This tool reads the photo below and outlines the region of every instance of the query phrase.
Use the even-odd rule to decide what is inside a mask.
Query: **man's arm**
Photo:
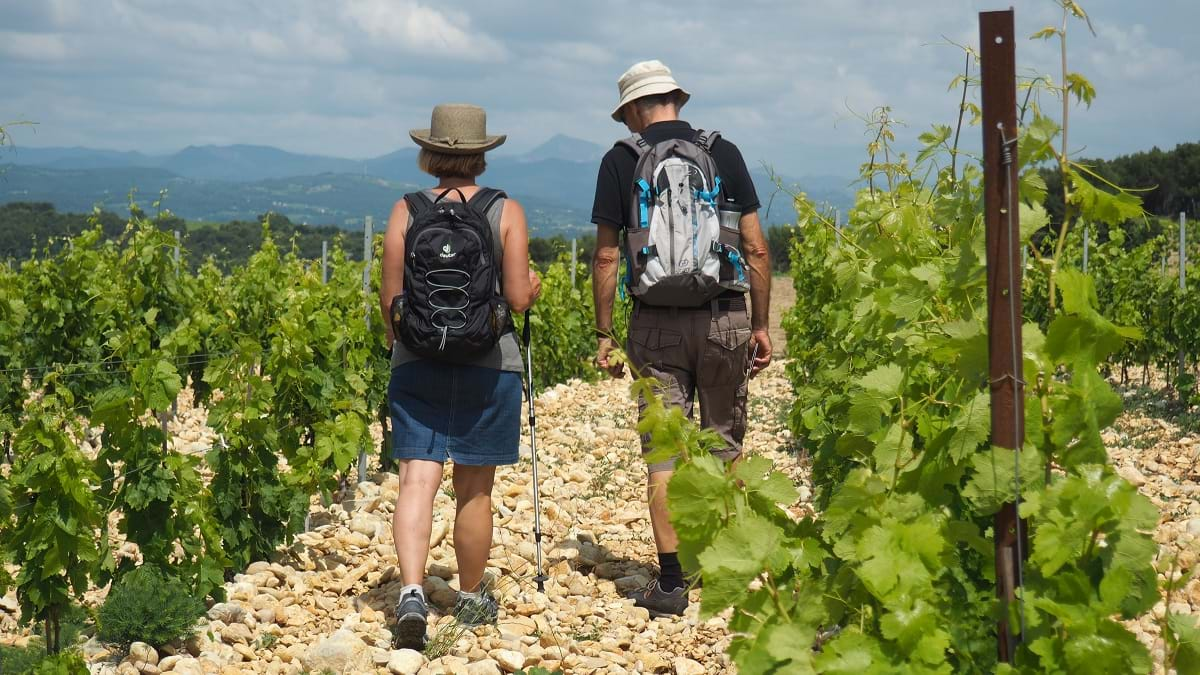
[[[749,268],[751,309],[752,347],[758,346],[752,372],[756,373],[769,366],[772,356],[772,347],[769,335],[771,278],[770,255],[766,239],[756,210],[743,214],[739,222],[743,255]]]
[[[616,345],[611,335],[613,331],[613,316],[615,296],[617,286],[620,255],[619,248],[619,230],[615,226],[604,224],[597,224],[596,244],[592,264],[593,297],[596,316],[596,326],[598,341],[597,365],[614,377],[620,377],[624,374],[622,364],[609,364],[609,354]]]

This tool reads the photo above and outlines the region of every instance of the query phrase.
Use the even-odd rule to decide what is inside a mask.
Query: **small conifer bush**
[[[113,587],[99,612],[99,640],[126,648],[133,642],[140,641],[158,647],[177,639],[190,637],[197,622],[206,611],[202,600],[193,596],[189,589],[179,580],[163,573],[155,566],[144,566],[127,574]]]

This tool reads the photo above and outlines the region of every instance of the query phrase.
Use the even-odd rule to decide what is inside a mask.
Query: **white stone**
[[[501,675],[502,671],[496,661],[490,658],[470,663],[466,669],[466,675]]]
[[[250,629],[245,625],[241,623],[233,623],[225,627],[220,630],[222,641],[227,644],[232,645],[239,643],[249,644],[253,639]]]
[[[159,656],[156,650],[148,644],[141,642],[134,642],[130,645],[129,660],[140,670],[146,665],[158,666],[159,661]]]
[[[1135,467],[1131,466],[1126,466],[1118,467],[1116,471],[1124,479],[1136,487],[1140,487],[1145,485],[1147,481],[1146,477]]]
[[[207,615],[210,620],[217,621],[221,621],[226,624],[230,624],[241,623],[245,617],[245,609],[239,605],[234,603],[218,603],[209,609]]]
[[[425,660],[421,653],[411,649],[401,649],[392,651],[386,666],[389,671],[396,675],[414,675],[423,667]]]
[[[310,648],[303,660],[305,667],[314,671],[331,670],[335,672],[359,672],[369,668],[369,656],[367,645],[350,630],[340,629]]]
[[[525,664],[525,657],[521,652],[508,649],[497,649],[489,652],[489,657],[495,661],[505,672],[511,673],[521,670]]]
[[[185,656],[174,663],[172,668],[166,672],[174,673],[178,675],[202,675],[203,670],[198,660],[193,657]]]
[[[704,666],[694,660],[682,657],[676,657],[673,662],[676,675],[704,675],[705,671]]]
[[[356,515],[350,520],[349,529],[354,532],[370,537],[375,537],[379,523],[377,519],[362,515]]]

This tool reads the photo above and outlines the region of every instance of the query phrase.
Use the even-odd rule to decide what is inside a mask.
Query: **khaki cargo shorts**
[[[693,418],[694,406],[698,397],[701,426],[716,431],[728,445],[712,454],[726,461],[731,461],[740,455],[746,429],[747,375],[751,329],[745,297],[716,300],[703,308],[670,308],[649,306],[636,302],[630,318],[627,352],[632,364],[642,376],[655,377],[663,384],[664,404],[681,408],[689,418]],[[673,459],[648,465],[649,473],[673,470]],[[642,437],[642,454],[649,453],[648,437]],[[639,412],[644,411],[645,401],[639,401]]]

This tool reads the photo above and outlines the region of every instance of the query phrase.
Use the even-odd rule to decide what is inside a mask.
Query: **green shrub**
[[[52,663],[56,660],[47,654],[44,642],[41,637],[34,637],[26,647],[0,646],[0,675],[22,675],[41,672],[42,664],[48,662]],[[68,647],[76,644],[86,628],[90,618],[86,609],[81,606],[73,604],[67,607],[60,618],[60,643]],[[60,671],[49,670],[51,673]]]
[[[55,655],[49,655],[39,662],[32,671],[32,675],[86,675],[89,671],[85,660],[78,652],[66,651]]]
[[[127,648],[132,642],[139,641],[158,647],[174,640],[190,636],[196,623],[205,612],[205,606],[201,599],[194,597],[186,586],[176,578],[165,575],[154,566],[144,566],[127,574],[113,587],[98,616],[99,640]]]
[[[7,675],[76,675],[89,673],[86,662],[78,652],[66,651],[56,655],[48,655],[41,641],[35,641],[25,647],[16,647],[0,646],[0,673]]]
[[[38,663],[46,657],[44,645],[39,641],[35,641],[25,647],[0,646],[0,673],[7,675],[21,675],[32,672]]]

